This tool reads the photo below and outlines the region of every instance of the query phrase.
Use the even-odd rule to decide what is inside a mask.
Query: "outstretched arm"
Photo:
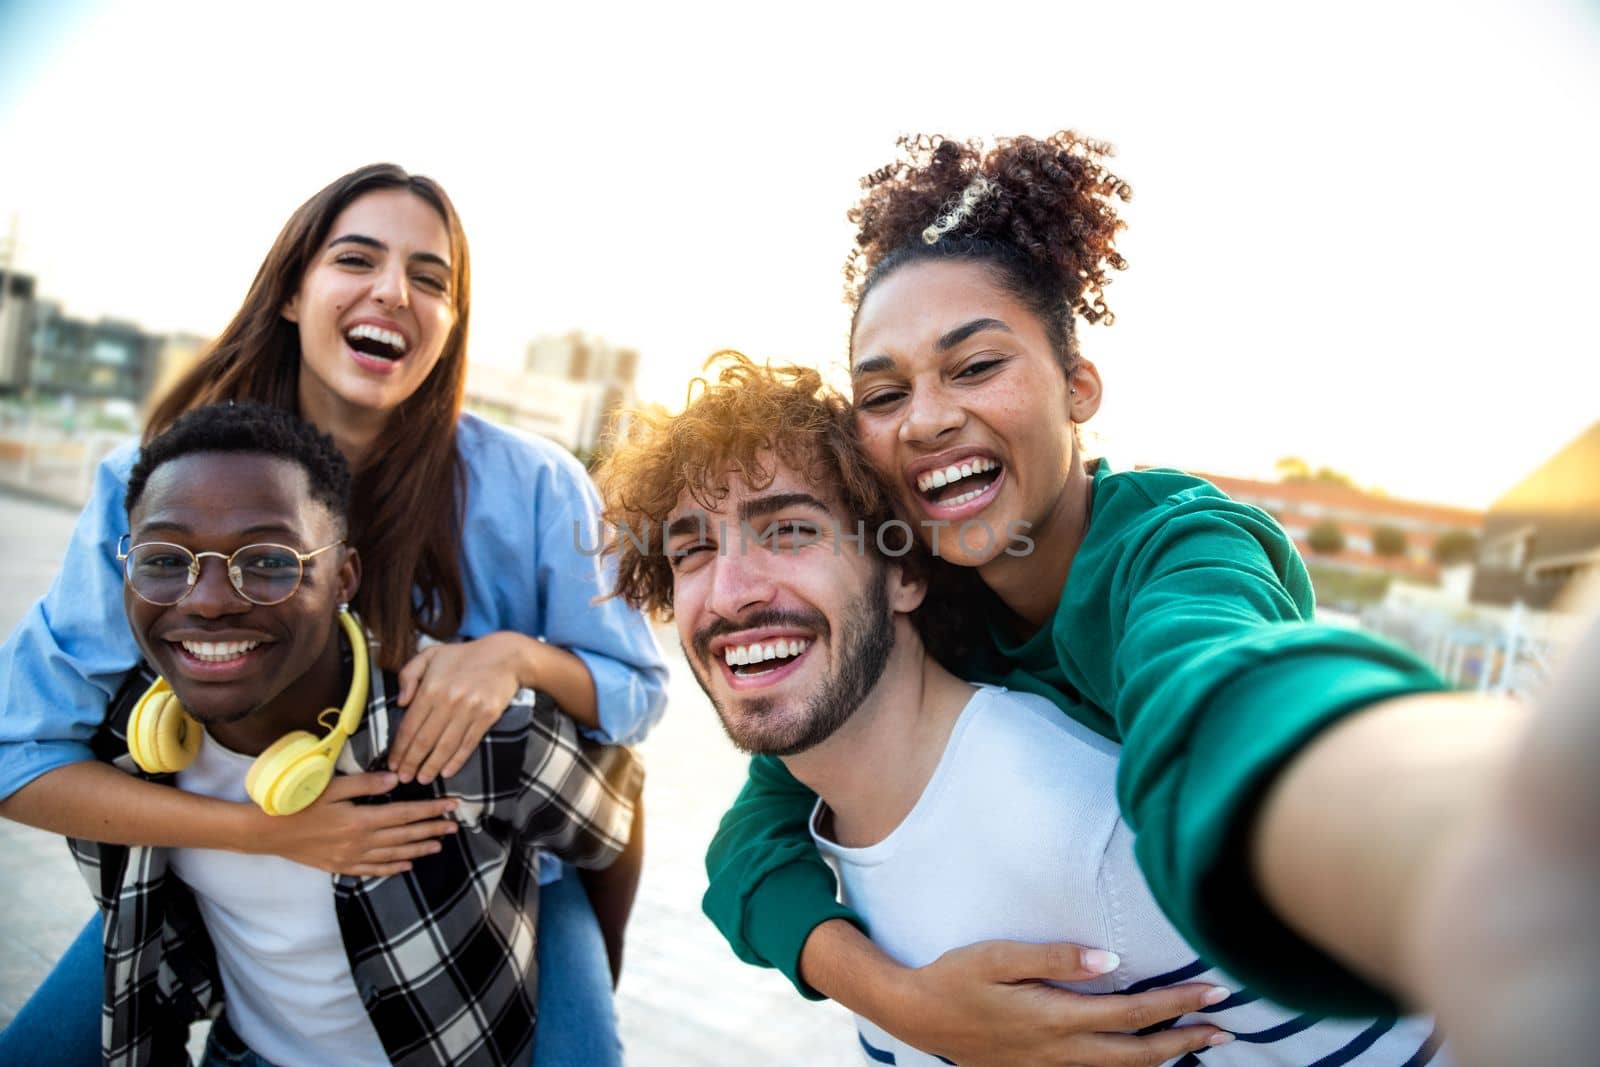
[[[1461,693],[1424,694],[1378,703],[1350,716],[1321,733],[1280,773],[1262,802],[1251,849],[1255,877],[1268,904],[1292,928],[1358,974],[1413,1006],[1424,1003],[1412,950],[1414,924],[1426,920],[1427,892],[1434,870],[1456,841],[1485,817],[1528,718],[1528,709],[1508,700]],[[1455,935],[1470,936],[1471,924]]]
[[[1355,968],[1437,1014],[1458,1060],[1465,1065],[1586,1062],[1600,1044],[1600,1021],[1591,1004],[1600,983],[1600,922],[1594,902],[1600,867],[1600,622],[1592,617],[1555,686],[1532,712],[1465,696],[1378,706],[1321,737],[1284,775],[1266,801],[1254,844],[1259,876],[1269,899],[1292,924]],[[1346,886],[1342,908],[1323,886]],[[1326,840],[1326,847],[1305,849],[1304,840]]]
[[[1135,850],[1142,872],[1164,913],[1202,956],[1262,995],[1304,1011],[1322,1014],[1392,1015],[1397,1005],[1392,984],[1375,985],[1294,925],[1262,893],[1251,857],[1251,839],[1266,791],[1320,739],[1367,708],[1388,702],[1439,697],[1445,687],[1434,673],[1408,653],[1363,633],[1311,624],[1312,591],[1303,566],[1284,532],[1264,513],[1218,496],[1186,491],[1142,512],[1113,539],[1086,547],[1075,561],[1075,601],[1110,605],[1109,658],[1081,653],[1062,666],[1089,701],[1112,710],[1122,743],[1117,794],[1126,820],[1136,833]],[[1057,643],[1074,648],[1086,639],[1057,632]],[[1321,847],[1309,837],[1298,845]]]

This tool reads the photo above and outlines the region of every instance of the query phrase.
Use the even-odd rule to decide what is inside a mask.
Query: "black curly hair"
[[[130,515],[140,499],[150,476],[160,465],[187,455],[202,453],[235,453],[256,454],[290,460],[306,472],[312,498],[326,506],[337,522],[341,533],[346,532],[350,507],[351,477],[348,465],[331,438],[298,417],[279,408],[254,402],[215,404],[195,408],[176,419],[171,426],[144,445],[129,477],[124,504]]]
[[[907,263],[932,259],[965,259],[989,266],[996,280],[1040,318],[1062,367],[1070,372],[1080,356],[1073,322],[1077,315],[1092,323],[1115,321],[1102,293],[1112,270],[1126,269],[1126,261],[1115,249],[1115,235],[1123,226],[1112,201],[1131,199],[1131,188],[1102,164],[1111,147],[1064,130],[1042,139],[1024,136],[996,139],[992,148],[928,134],[900,138],[900,159],[861,179],[864,193],[848,217],[857,227],[855,246],[845,266],[846,300],[856,314],[869,291],[883,278]]]

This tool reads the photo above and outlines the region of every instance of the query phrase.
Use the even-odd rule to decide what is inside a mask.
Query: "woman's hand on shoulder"
[[[432,645],[419,651],[401,671],[398,702],[407,709],[390,749],[389,765],[403,783],[415,780],[424,784],[457,773],[490,729],[494,726],[525,682],[529,645],[538,643],[534,638],[503,630],[467,642]]]

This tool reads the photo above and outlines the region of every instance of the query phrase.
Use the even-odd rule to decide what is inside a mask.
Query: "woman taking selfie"
[[[1453,693],[1409,654],[1357,632],[1315,625],[1312,585],[1290,540],[1270,517],[1179,471],[1120,471],[1083,455],[1076,428],[1099,410],[1102,378],[1080,350],[1077,321],[1111,321],[1102,288],[1123,262],[1114,245],[1127,186],[1104,167],[1105,147],[1069,133],[999,140],[992,149],[935,138],[907,139],[902,159],[871,175],[851,216],[859,231],[846,273],[852,317],[850,365],[857,437],[905,518],[943,561],[934,588],[972,618],[975,652],[951,666],[966,677],[1040,695],[1121,747],[1117,798],[1136,836],[1139,866],[1167,917],[1203,957],[1255,991],[1300,1010],[1357,1015],[1393,1014],[1397,995],[1419,1002],[1408,910],[1426,890],[1422,874],[1488,793],[1525,717],[1506,702]],[[1184,1050],[1151,1042],[1098,1059],[1094,1036],[1194,1010],[1044,990],[1033,980],[1090,977],[1070,950],[1053,954],[1057,970],[1039,974],[1038,952],[1001,942],[952,952],[921,969],[894,966],[863,937],[809,839],[807,822],[816,800],[774,760],[761,756],[708,852],[707,912],[742,957],[781,968],[807,995],[830,995],[909,1043],[965,1063],[1159,1063]],[[1011,531],[1021,528],[1031,547],[1017,552]]]

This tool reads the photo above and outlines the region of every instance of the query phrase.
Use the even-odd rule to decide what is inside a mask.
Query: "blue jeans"
[[[537,948],[540,971],[536,1048],[531,1067],[565,1067],[576,1063],[591,1067],[621,1067],[622,1060],[608,965],[600,929],[576,874],[569,868],[563,878],[542,888]],[[98,911],[10,1024],[0,1034],[0,1064],[29,1064],[33,1067],[97,1067],[100,1063],[100,1014],[103,984],[102,925]]]
[[[232,1029],[225,1017],[212,1024],[199,1067],[274,1067],[276,1066],[249,1049]]]

